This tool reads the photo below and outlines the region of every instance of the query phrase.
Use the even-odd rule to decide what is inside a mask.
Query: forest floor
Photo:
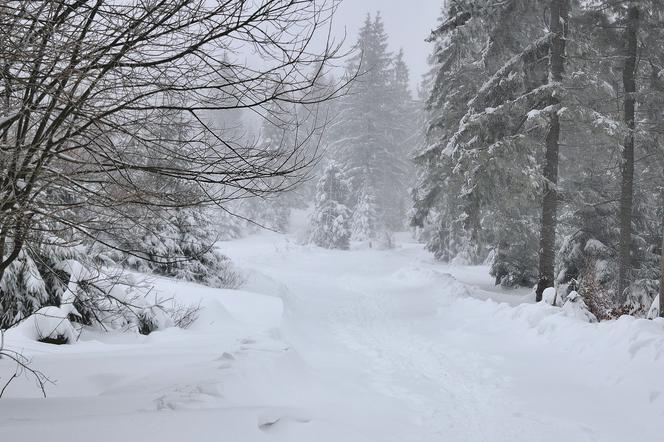
[[[17,442],[146,441],[429,442],[661,441],[664,429],[664,320],[648,321],[630,318],[599,324],[587,324],[557,308],[533,304],[527,291],[512,292],[495,289],[485,267],[457,267],[438,264],[420,246],[402,236],[394,250],[331,251],[297,244],[292,236],[265,233],[219,245],[247,274],[247,284],[239,290],[218,290],[156,277],[153,281],[161,294],[204,307],[199,320],[189,330],[169,329],[148,335],[85,332],[77,344],[58,347],[32,342],[17,332],[7,334],[7,345],[31,357],[33,365],[58,382],[47,388],[48,399],[42,399],[33,383],[23,378],[11,385],[0,403],[0,440]],[[0,362],[0,375],[4,380],[11,369],[4,360]]]

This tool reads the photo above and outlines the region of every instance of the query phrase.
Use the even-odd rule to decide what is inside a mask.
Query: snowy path
[[[418,244],[403,243],[395,250],[330,251],[296,245],[290,237],[267,234],[222,244],[222,249],[251,274],[243,292],[221,291],[165,280],[157,281],[162,291],[195,302],[202,298],[205,312],[195,328],[187,331],[169,330],[146,337],[94,335],[79,344],[59,350],[14,338],[43,370],[59,380],[47,400],[38,399],[30,383],[14,385],[7,399],[0,400],[0,440],[33,441],[114,441],[120,439],[152,441],[308,442],[561,441],[660,441],[664,430],[664,322],[626,319],[599,325],[581,323],[556,309],[526,303],[524,293],[494,292],[485,268],[447,267],[434,263]]]
[[[658,440],[664,425],[651,423],[664,418],[664,401],[658,399],[664,381],[656,379],[658,368],[664,370],[661,357],[664,342],[662,322],[648,332],[651,323],[634,324],[630,320],[604,327],[581,324],[561,316],[556,309],[526,304],[513,308],[483,300],[490,298],[516,306],[527,301],[524,292],[510,293],[494,289],[486,268],[448,267],[436,263],[416,244],[402,244],[398,250],[385,252],[366,250],[339,253],[314,249],[296,252],[297,246],[278,241],[254,256],[241,257],[241,249],[232,254],[286,284],[292,329],[286,335],[316,371],[333,372],[337,360],[352,361],[348,376],[357,376],[357,383],[398,402],[400,427],[386,433],[401,441],[561,441]],[[634,342],[623,355],[616,335],[623,332]],[[656,385],[646,385],[643,376],[648,375]],[[636,354],[643,349],[642,361]]]

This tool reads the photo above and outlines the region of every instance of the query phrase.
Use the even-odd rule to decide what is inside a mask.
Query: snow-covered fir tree
[[[395,59],[388,50],[387,36],[380,14],[373,18],[368,15],[359,34],[356,55],[348,61],[347,76],[359,74],[346,97],[340,101],[331,135],[332,141],[328,152],[340,163],[349,179],[350,189],[349,203],[353,208],[369,190],[375,193],[368,198],[374,199],[376,207],[375,218],[369,222],[376,229],[398,230],[402,228],[405,216],[408,183],[406,150],[412,135],[416,114],[412,112],[413,106],[408,87],[408,73],[401,54]]]
[[[374,224],[378,218],[378,213],[375,201],[374,192],[369,189],[364,189],[353,211],[351,222],[352,239],[358,241],[371,241],[375,239],[378,230]]]
[[[349,191],[348,182],[340,166],[332,161],[325,169],[317,185],[314,211],[311,217],[310,230],[310,241],[321,247],[333,249],[348,249],[351,236],[351,212],[346,203],[348,199]]]
[[[462,173],[455,169],[455,160],[446,150],[447,142],[455,133],[466,110],[466,104],[475,96],[485,75],[485,68],[481,60],[482,52],[486,39],[486,32],[482,21],[471,21],[455,27],[444,34],[432,35],[430,40],[434,48],[429,60],[431,68],[425,77],[422,88],[424,99],[424,128],[425,138],[421,148],[415,152],[414,157],[418,172],[418,180],[412,195],[414,204],[410,222],[424,231],[423,236],[428,248],[439,260],[450,261],[463,253],[473,264],[484,260],[483,246],[484,239],[478,231],[480,215],[468,209],[476,209],[476,205],[464,202],[462,188],[464,184]],[[445,8],[439,21],[440,28],[459,13],[455,7]],[[471,252],[473,247],[479,248],[476,253]]]

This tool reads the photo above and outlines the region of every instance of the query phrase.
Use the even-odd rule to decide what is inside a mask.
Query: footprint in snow
[[[311,422],[312,419],[306,413],[301,410],[284,408],[276,408],[274,409],[267,409],[260,413],[257,418],[257,426],[261,431],[268,432],[288,423],[298,423],[302,424]]]
[[[223,370],[228,369],[232,367],[232,363],[237,359],[232,354],[225,352],[221,355],[221,356],[213,360],[216,362],[222,362],[218,367],[218,369]]]
[[[169,410],[196,409],[209,408],[214,406],[223,395],[218,384],[211,383],[207,384],[187,385],[179,387],[172,391],[157,398],[154,401],[157,411]]]
[[[224,352],[221,356],[215,359],[215,361],[233,361],[237,358],[231,354],[227,352]]]
[[[649,398],[650,403],[652,403],[658,400],[661,394],[662,393],[658,390],[655,390],[650,393]]]

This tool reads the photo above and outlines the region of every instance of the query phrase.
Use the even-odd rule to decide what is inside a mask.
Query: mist
[[[486,0],[224,0],[6,0],[0,3],[0,442],[220,442],[559,442],[564,441],[661,442],[664,431],[664,138],[664,4],[658,1]]]

